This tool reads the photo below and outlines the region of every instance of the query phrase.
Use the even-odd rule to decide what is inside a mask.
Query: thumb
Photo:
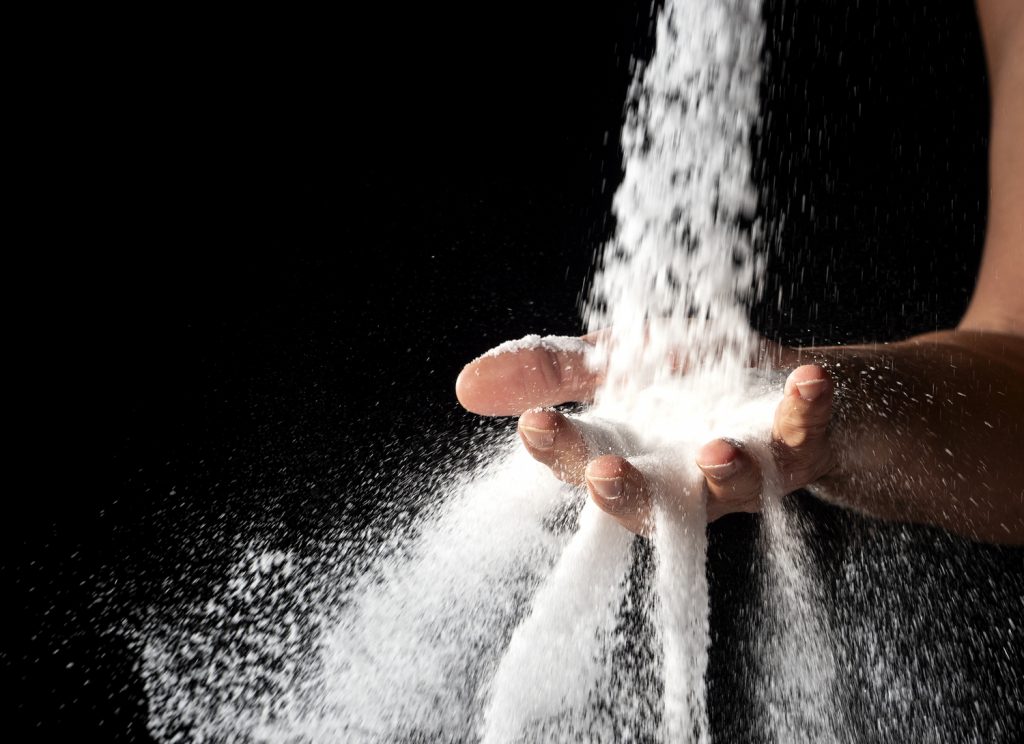
[[[783,400],[776,409],[773,427],[773,438],[779,469],[786,481],[786,485],[793,490],[803,487],[827,473],[832,468],[832,452],[827,433],[832,413],[834,384],[826,371],[818,365],[804,365],[794,370],[786,381]]]

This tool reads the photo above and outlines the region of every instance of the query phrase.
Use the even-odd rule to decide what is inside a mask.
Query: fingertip
[[[566,482],[583,485],[584,479],[584,471],[588,456],[587,445],[578,428],[573,421],[555,410],[543,408],[534,408],[527,411],[520,416],[517,429],[519,436],[530,455],[539,462],[549,467],[557,478]]]
[[[788,451],[801,453],[801,457],[818,452],[827,442],[828,428],[833,412],[833,399],[834,385],[831,378],[823,368],[817,365],[806,365],[796,369],[787,380],[785,396],[776,409],[772,433],[776,442],[786,447]]]
[[[490,402],[481,387],[481,373],[479,360],[475,360],[464,367],[456,378],[455,391],[458,402],[468,411],[482,415],[491,415],[490,406],[486,405]]]
[[[735,467],[740,455],[740,450],[736,443],[728,439],[720,438],[707,443],[698,450],[695,459],[698,466],[706,472],[724,472],[724,468]]]
[[[528,337],[518,342],[509,342],[492,349],[465,366],[456,379],[456,396],[462,406],[471,412],[483,415],[514,415],[534,406],[556,405],[570,401],[587,401],[592,399],[599,378],[586,364],[586,341],[578,340],[576,346],[563,339],[544,339]]]
[[[585,475],[589,493],[596,504],[605,511],[615,515],[619,515],[635,508],[639,493],[640,473],[623,458],[615,455],[605,455],[592,461],[586,466]]]
[[[601,478],[605,479],[614,478],[619,478],[627,476],[637,472],[635,468],[624,458],[614,455],[603,455],[589,462],[586,468],[586,474],[587,478]]]
[[[458,402],[465,408],[469,409],[467,396],[470,387],[469,376],[469,371],[472,364],[468,364],[459,373],[455,382],[455,392]]]
[[[604,478],[592,476],[587,476],[587,483],[591,498],[605,511],[616,513],[624,492],[625,486],[622,477]]]
[[[553,409],[539,407],[528,410],[522,414],[519,420],[520,426],[525,426],[537,429],[556,429],[565,421],[565,417],[561,414]]]
[[[501,416],[516,415],[533,405],[546,404],[534,392],[527,373],[533,367],[523,359],[521,354],[505,353],[498,355],[488,353],[467,364],[456,378],[456,395],[461,405],[472,413],[488,416]]]
[[[699,450],[695,459],[698,466],[708,479],[709,485],[717,493],[714,487],[718,484],[731,484],[735,481],[744,480],[749,471],[754,470],[750,456],[744,452],[742,446],[734,440],[722,438],[711,441],[706,444]]]
[[[793,385],[811,382],[830,381],[830,377],[828,373],[821,365],[815,364],[806,364],[798,367],[791,372],[786,381],[786,388],[788,392]]]
[[[705,445],[698,451],[696,459],[698,466],[705,475],[708,492],[708,515],[712,520],[724,514],[739,511],[757,511],[761,486],[761,472],[757,462],[737,441],[726,439],[717,439]]]
[[[833,387],[831,378],[826,370],[819,365],[811,364],[798,367],[787,378],[784,389],[784,395],[798,397],[802,400],[809,402],[826,398],[832,391]]]
[[[526,444],[538,450],[548,450],[554,447],[558,431],[565,421],[565,417],[553,410],[537,408],[527,411],[519,418],[518,429]]]

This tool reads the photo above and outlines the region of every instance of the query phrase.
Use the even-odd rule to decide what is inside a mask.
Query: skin
[[[773,456],[788,492],[808,488],[825,500],[877,518],[928,524],[980,541],[1024,546],[1024,136],[1024,4],[1016,0],[984,0],[978,4],[992,88],[992,125],[990,155],[990,204],[985,248],[972,302],[958,327],[886,345],[790,349],[768,345],[774,366],[791,370],[773,421]],[[643,532],[650,507],[644,475],[624,458],[613,454],[589,459],[582,437],[569,418],[548,407],[567,402],[590,402],[602,376],[588,369],[582,354],[534,349],[478,359],[466,366],[456,382],[457,399],[470,411],[484,415],[519,415],[519,435],[530,454],[567,482],[586,485],[593,501],[633,532]],[[709,519],[760,509],[761,467],[740,442],[718,439],[703,445],[695,458],[706,479]]]

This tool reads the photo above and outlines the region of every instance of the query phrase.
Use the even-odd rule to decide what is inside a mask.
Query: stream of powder
[[[355,539],[339,560],[354,567],[335,596],[318,593],[316,604],[285,610],[304,612],[317,642],[314,650],[295,659],[286,624],[265,629],[276,645],[269,661],[237,638],[260,619],[256,606],[242,613],[250,625],[223,623],[224,607],[214,601],[175,627],[159,626],[146,639],[144,658],[151,732],[160,741],[376,742],[381,741],[567,741],[613,742],[639,739],[702,743],[710,740],[705,685],[709,640],[703,476],[693,463],[697,447],[716,436],[733,436],[764,448],[780,381],[749,369],[757,341],[746,320],[746,302],[758,292],[764,262],[758,253],[749,138],[758,114],[759,56],[763,36],[759,0],[666,0],[658,20],[655,55],[632,86],[622,138],[626,173],[614,201],[618,230],[604,252],[585,313],[589,330],[607,329],[588,361],[608,370],[594,406],[578,418],[594,453],[626,454],[648,479],[652,501],[653,578],[638,582],[635,538],[576,489],[561,484],[512,442],[495,443],[493,462],[478,472],[464,473],[422,508],[417,525],[370,550]],[[801,582],[807,564],[774,496],[765,494],[775,510],[766,522],[780,613],[795,606],[807,650],[792,673],[799,677],[818,662],[814,644],[822,625]],[[491,350],[491,356],[532,348],[582,349],[577,339],[529,337]],[[787,637],[769,646],[778,661],[783,698],[792,688],[784,662],[800,639]],[[774,728],[783,742],[798,729],[791,715]],[[816,716],[816,739],[834,738],[826,716]],[[625,664],[634,685],[619,685]]]

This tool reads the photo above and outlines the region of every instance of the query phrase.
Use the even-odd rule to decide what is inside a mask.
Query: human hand
[[[558,347],[553,345],[516,349],[503,353],[485,355],[466,366],[455,383],[458,400],[467,410],[484,415],[519,415],[518,433],[528,452],[564,482],[586,486],[594,502],[630,530],[643,533],[651,507],[646,476],[620,453],[600,454],[590,452],[579,426],[566,416],[547,407],[569,402],[591,402],[602,375],[588,368],[583,343]],[[802,365],[789,375],[773,420],[771,452],[784,490],[791,493],[833,473],[837,465],[827,431],[832,411],[833,383],[827,372],[819,365]],[[696,454],[696,463],[706,477],[708,520],[734,512],[759,511],[762,486],[761,466],[741,441],[716,439],[705,444]],[[593,343],[593,337],[582,337],[584,343]],[[779,359],[788,360],[791,355],[779,354]]]

